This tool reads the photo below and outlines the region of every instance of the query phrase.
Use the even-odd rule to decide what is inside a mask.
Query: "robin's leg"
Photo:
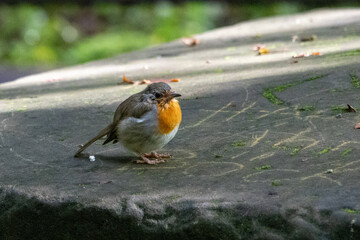
[[[169,154],[160,154],[154,151],[149,154],[144,154],[145,157],[150,158],[157,158],[155,159],[164,158],[170,158],[173,156]]]
[[[149,159],[143,155],[141,155],[142,160],[137,160],[136,163],[141,164],[147,164],[154,165],[165,162],[165,160],[161,159],[157,159],[151,160]]]

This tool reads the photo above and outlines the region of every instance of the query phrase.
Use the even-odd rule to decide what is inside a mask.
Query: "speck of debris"
[[[326,173],[333,173],[333,169],[328,169]]]
[[[338,114],[337,113],[336,118],[342,118],[342,114]]]
[[[112,183],[112,181],[110,180],[106,181],[102,181],[98,183],[100,184],[105,184]]]
[[[90,157],[89,155],[89,160],[92,162],[96,161],[95,160],[95,156],[91,155]]]

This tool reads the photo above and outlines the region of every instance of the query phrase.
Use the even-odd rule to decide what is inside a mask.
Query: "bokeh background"
[[[99,1],[58,4],[54,2],[26,3],[19,1],[12,1],[0,4],[0,68],[10,67],[33,69],[39,68],[44,69],[72,65],[114,56],[123,53],[170,41],[185,36],[190,36],[197,33],[247,20],[268,16],[290,14],[323,7],[360,7],[359,1],[314,1],[241,1],[237,2],[217,1],[206,2],[180,1],[153,1],[113,2]]]

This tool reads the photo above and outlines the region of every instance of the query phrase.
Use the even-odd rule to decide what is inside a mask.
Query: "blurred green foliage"
[[[260,5],[239,5],[231,6],[221,2],[186,2],[182,4],[175,4],[168,2],[156,2],[151,4],[140,4],[123,6],[113,3],[96,3],[90,6],[64,5],[50,4],[43,6],[25,4],[11,5],[0,5],[0,59],[3,64],[27,66],[46,65],[70,65],[113,56],[122,53],[173,40],[184,36],[188,36],[221,26],[232,24],[247,19],[273,15],[292,13],[302,11],[304,7],[296,3],[277,3],[269,4],[265,7]]]

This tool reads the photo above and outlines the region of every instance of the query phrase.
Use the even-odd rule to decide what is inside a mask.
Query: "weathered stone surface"
[[[31,76],[0,85],[0,168],[0,238],[17,239],[31,236],[35,239],[169,239],[360,239],[360,234],[359,143],[360,132],[353,127],[360,121],[358,113],[342,111],[347,103],[359,109],[360,13],[358,9],[316,11],[297,15],[264,19],[239,24],[198,35],[201,44],[189,48],[179,41],[101,61]],[[165,164],[150,166],[133,164],[135,157],[117,145],[101,146],[101,142],[90,147],[87,152],[95,155],[96,161],[91,163],[88,158],[74,159],[73,155],[79,145],[94,136],[111,121],[113,112],[121,101],[145,87],[121,84],[123,75],[134,80],[168,78],[181,78],[180,83],[172,83],[172,87],[182,94],[183,123],[177,137],[162,150],[176,156]],[[264,43],[270,50],[270,54],[257,56],[251,48],[258,43]],[[303,37],[316,35],[316,40],[307,42],[291,42],[294,34]],[[292,59],[293,54],[320,52],[320,56]]]

